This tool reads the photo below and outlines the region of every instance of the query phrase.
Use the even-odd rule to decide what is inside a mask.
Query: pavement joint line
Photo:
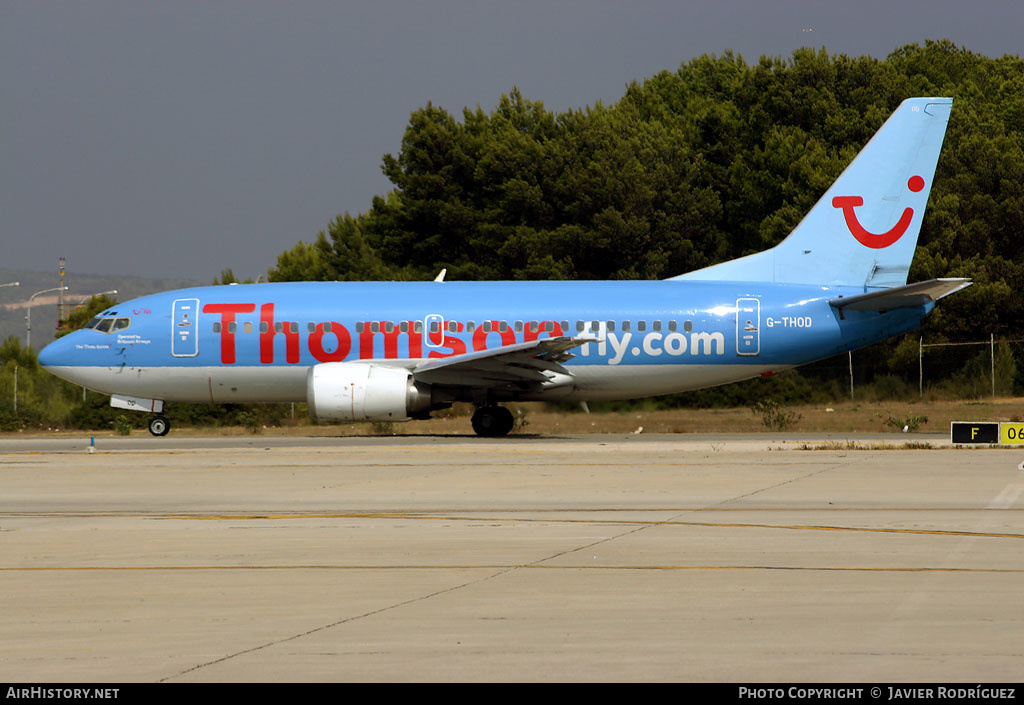
[[[174,675],[159,679],[158,682],[166,682],[174,678],[236,658],[244,655],[289,642],[342,625],[404,607],[422,601],[461,590],[490,580],[511,571],[515,567],[501,567],[493,574],[418,596],[360,614],[347,617],[295,634],[277,639],[206,662],[185,669]],[[492,568],[487,570],[496,570]]]
[[[228,520],[236,519],[375,518],[393,518],[398,516],[412,518],[425,518],[455,514],[474,514],[484,512],[508,514],[559,513],[679,513],[702,512],[731,513],[838,512],[964,512],[999,513],[1011,511],[1024,511],[1024,507],[990,506],[971,507],[963,506],[941,507],[805,507],[727,507],[721,506],[699,507],[634,507],[616,508],[612,507],[552,508],[548,507],[516,508],[487,507],[463,509],[450,508],[419,511],[396,510],[295,512],[275,512],[271,511],[209,514],[198,512],[123,512],[119,511],[65,512],[42,511],[36,512],[0,512],[0,518],[125,518],[202,519]]]
[[[130,566],[50,566],[28,567],[0,567],[0,572],[74,572],[93,571],[97,572],[222,571],[263,571],[286,570],[304,571],[331,570],[355,571],[450,570],[481,570],[505,572],[515,570],[536,569],[578,571],[705,571],[724,570],[747,571],[790,571],[932,573],[993,573],[1024,574],[1024,568],[988,568],[909,566],[803,566],[781,565],[654,565],[650,566],[553,564],[540,562],[522,564],[496,565],[491,564],[427,565],[334,565],[324,564],[294,565],[232,565]],[[490,580],[501,573],[486,577]]]
[[[1024,539],[1024,534],[933,529],[918,529],[816,525],[678,521],[673,520],[583,519],[514,518],[482,516],[431,515],[395,513],[378,513],[372,514],[352,513],[348,514],[308,515],[252,515],[202,516],[158,515],[135,515],[136,517],[175,520],[232,521],[277,520],[322,518],[349,519],[427,520],[440,521],[518,523],[576,524],[630,526],[637,527],[636,531],[655,526],[680,526],[722,528],[744,528],[807,531],[824,531],[972,537],[991,538]],[[600,540],[601,543],[626,535],[626,533]],[[87,515],[82,518],[110,518],[103,515]],[[588,548],[594,543],[579,549]]]

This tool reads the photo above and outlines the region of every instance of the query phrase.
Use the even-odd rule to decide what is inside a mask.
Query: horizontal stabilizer
[[[881,311],[922,306],[968,287],[972,283],[970,279],[956,278],[931,280],[850,297],[842,297],[830,300],[828,304],[840,310],[865,311]]]

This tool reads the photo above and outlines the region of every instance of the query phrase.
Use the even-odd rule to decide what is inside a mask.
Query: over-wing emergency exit
[[[473,428],[480,435],[507,435],[513,417],[501,402],[535,400],[589,401],[634,398],[679,392],[728,383],[804,364],[854,349],[918,328],[938,299],[970,285],[966,279],[942,279],[906,284],[952,103],[949,98],[914,98],[905,100],[789,236],[773,249],[661,281],[445,282],[323,282],[287,283],[200,287],[152,295],[117,305],[99,315],[85,328],[52,343],[40,353],[40,364],[59,377],[111,396],[112,405],[151,412],[150,432],[162,436],[170,428],[163,411],[165,402],[306,402],[314,417],[343,421],[394,421],[422,418],[459,400],[474,403]]]

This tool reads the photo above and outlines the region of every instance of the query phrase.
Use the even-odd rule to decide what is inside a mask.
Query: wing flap
[[[598,341],[588,338],[555,337],[542,339],[448,357],[428,360],[417,365],[412,371],[415,379],[426,383],[456,386],[482,386],[487,387],[514,384],[533,386],[549,382],[555,374],[573,376],[561,363],[573,357],[569,350],[583,344]]]

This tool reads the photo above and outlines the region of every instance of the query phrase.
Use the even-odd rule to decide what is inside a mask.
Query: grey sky
[[[0,267],[53,271],[63,255],[71,272],[190,277],[208,282],[226,266],[253,278],[275,265],[277,255],[300,240],[311,241],[337,213],[367,211],[372,196],[389,190],[379,166],[383,153],[396,153],[410,112],[430,101],[458,115],[464,106],[493,108],[501,94],[518,85],[525,96],[557,111],[618,100],[627,84],[702,54],[734,50],[752,62],[762,55],[789,56],[798,46],[826,47],[829,52],[882,57],[903,44],[946,38],[985,55],[1021,54],[1024,2],[1011,1],[900,0],[843,2],[799,0],[720,0],[713,2],[512,1],[240,2],[0,2]]]

